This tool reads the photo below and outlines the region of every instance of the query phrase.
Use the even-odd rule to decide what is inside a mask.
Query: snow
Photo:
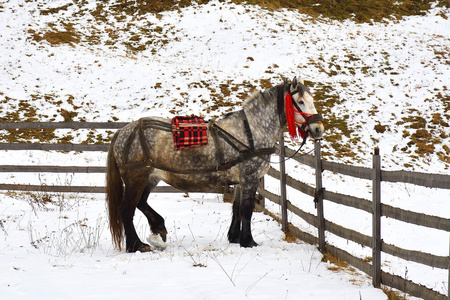
[[[2,197],[2,215],[11,216],[5,221],[6,242],[0,249],[0,260],[2,268],[0,283],[3,299],[26,299],[37,295],[52,299],[64,297],[69,299],[84,298],[163,297],[167,299],[228,299],[232,297],[239,299],[272,299],[277,296],[286,299],[302,298],[315,299],[359,299],[360,295],[365,299],[385,299],[383,291],[371,288],[369,281],[359,274],[335,273],[327,269],[329,264],[321,261],[322,256],[314,246],[298,243],[283,242],[283,235],[277,223],[259,212],[253,220],[254,236],[260,243],[259,247],[248,249],[229,244],[226,237],[230,216],[231,205],[222,203],[220,196],[195,194],[187,198],[180,194],[152,195],[149,201],[154,208],[166,217],[166,222],[169,233],[166,250],[147,253],[126,254],[112,249],[105,217],[105,207],[102,197],[62,199],[70,208],[60,211],[59,206],[51,205],[46,209],[30,210],[30,205],[21,197]],[[136,226],[141,236],[149,236],[149,230],[143,215],[137,214]],[[350,284],[351,279],[362,281],[357,284]]]
[[[169,116],[197,113],[211,119],[240,106],[242,95],[263,86],[262,78],[276,85],[285,77],[299,76],[316,83],[311,92],[319,91],[322,84],[329,87],[328,95],[336,96],[340,102],[329,109],[329,114],[350,120],[351,136],[342,136],[342,144],[350,143],[357,150],[354,157],[327,156],[329,160],[370,167],[372,148],[381,147],[382,168],[392,170],[404,169],[432,173],[449,174],[449,165],[438,157],[449,144],[450,127],[431,127],[432,116],[437,113],[449,124],[448,105],[450,18],[449,11],[437,7],[426,14],[373,25],[317,19],[288,10],[269,12],[259,8],[215,1],[157,15],[110,17],[100,23],[91,12],[98,6],[95,0],[86,1],[81,14],[77,3],[54,14],[41,15],[39,9],[57,8],[73,2],[64,0],[46,2],[17,0],[0,3],[0,118],[10,118],[15,112],[22,119],[28,115],[19,109],[21,100],[34,106],[39,121],[63,121],[61,109],[77,113],[74,121],[128,121],[149,115]],[[149,204],[166,219],[168,239],[163,251],[129,254],[112,249],[103,195],[24,193],[3,192],[0,196],[0,292],[2,299],[162,297],[174,299],[387,299],[382,290],[371,288],[371,279],[359,272],[350,270],[334,272],[315,247],[301,242],[287,243],[278,224],[262,213],[254,213],[252,229],[259,246],[248,250],[229,244],[226,237],[231,215],[230,204],[222,202],[221,196],[209,194],[158,194],[150,196]],[[382,202],[393,206],[450,219],[450,191],[403,184],[382,183]],[[449,233],[382,218],[383,241],[405,248],[445,256],[449,254]],[[1,151],[0,164],[77,165],[101,166],[105,164],[106,153],[69,153],[30,151]],[[382,254],[382,269],[448,294],[447,270],[429,268]],[[0,173],[1,183],[87,185],[104,186],[104,176],[99,174],[56,174]],[[371,215],[325,201],[325,218],[371,236]],[[402,119],[411,116],[427,119],[427,128],[436,140],[434,153],[425,156],[415,155],[415,144],[401,152],[410,140],[404,136],[405,131],[414,132]],[[324,185],[327,189],[371,200],[371,182],[324,172]],[[70,22],[81,35],[81,43],[54,45],[32,40],[30,31],[45,32],[51,23],[56,28],[62,28]],[[371,256],[370,250],[327,233],[326,241],[362,258]],[[289,161],[286,168],[291,176],[314,185],[314,170]],[[314,204],[309,197],[288,188],[288,198],[303,210],[314,213]],[[152,238],[143,215],[136,213],[135,224],[141,239]],[[126,44],[135,33],[142,36],[141,43],[150,42],[143,51],[131,51]],[[85,141],[88,131],[57,130],[57,136],[74,135],[72,142]],[[229,87],[230,96],[224,98],[235,105],[211,107],[218,102],[222,83]],[[315,234],[315,229],[290,213],[289,221],[303,230]],[[325,132],[324,149],[333,154],[337,153]],[[278,183],[267,177],[267,189],[279,193]],[[388,130],[382,134],[372,130],[376,124],[386,125]],[[41,206],[33,200],[47,197],[53,202]],[[277,215],[281,211],[277,205],[267,203],[268,208]],[[143,30],[161,28],[146,36]],[[108,36],[112,29],[117,31],[115,39]],[[106,136],[106,132],[99,130],[94,133]],[[328,128],[330,134],[337,130]]]

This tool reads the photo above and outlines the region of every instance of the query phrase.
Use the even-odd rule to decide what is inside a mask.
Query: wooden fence
[[[281,195],[276,195],[266,190],[262,186],[257,190],[261,196],[282,206],[282,228],[310,244],[318,244],[320,251],[329,253],[347,262],[372,277],[374,286],[378,288],[382,284],[405,292],[413,296],[429,299],[450,299],[449,297],[401,277],[381,271],[381,252],[435,268],[448,269],[450,278],[450,256],[438,256],[418,251],[407,250],[383,242],[380,233],[380,220],[382,216],[421,226],[450,232],[450,219],[427,215],[397,208],[381,203],[381,181],[409,183],[422,186],[446,189],[450,189],[450,176],[444,175],[413,172],[381,170],[378,149],[373,152],[373,168],[357,167],[320,160],[320,142],[315,142],[315,155],[294,155],[294,151],[285,147],[281,138],[280,145],[280,171],[270,168],[268,175],[280,180]],[[324,200],[359,209],[372,214],[372,236],[368,236],[326,220],[323,213]],[[326,170],[345,175],[372,181],[372,201],[325,190],[322,185],[322,173]],[[63,123],[0,123],[0,129],[24,129],[31,128],[54,129],[115,129],[123,127],[126,123],[80,123],[67,122]],[[0,143],[0,150],[45,150],[68,151],[107,151],[109,145],[67,144],[4,143]],[[105,173],[106,167],[52,166],[30,166],[0,165],[0,172],[78,173]],[[325,242],[325,231],[372,249],[372,260],[371,264]],[[10,190],[56,192],[99,193],[104,193],[104,187],[68,186],[53,186],[0,184],[0,190]],[[316,169],[316,188],[312,187],[286,175],[284,165],[285,155],[292,156],[298,162]],[[317,215],[311,214],[293,205],[286,197],[286,185],[315,198],[317,206]],[[287,222],[287,210],[319,229],[317,237],[302,231]],[[154,192],[181,192],[168,186],[160,186]],[[261,211],[265,209],[263,200],[257,205]],[[226,188],[211,191],[223,193]]]
[[[306,242],[319,245],[319,250],[329,253],[344,260],[372,277],[373,285],[378,288],[381,284],[395,288],[414,296],[426,299],[450,299],[449,297],[408,280],[385,272],[381,270],[381,251],[399,258],[435,268],[450,269],[450,256],[439,256],[417,251],[408,250],[383,242],[380,227],[382,216],[421,226],[442,230],[450,232],[450,219],[422,214],[394,207],[381,203],[381,181],[410,183],[421,186],[445,189],[450,189],[450,176],[446,175],[399,171],[381,171],[379,151],[375,149],[373,157],[373,168],[364,168],[324,161],[320,159],[320,142],[315,142],[315,156],[296,156],[292,158],[301,163],[316,169],[316,187],[314,188],[272,168],[268,171],[268,175],[280,180],[280,196],[274,194],[261,187],[257,190],[262,196],[280,205],[282,210],[281,216],[285,219],[287,209],[318,229],[318,238],[287,223],[287,220],[281,220],[283,228]],[[326,220],[323,213],[324,200],[362,210],[372,215],[372,236],[368,236]],[[325,170],[362,179],[372,180],[372,201],[325,190],[322,186],[322,174]],[[371,264],[325,242],[325,230],[340,237],[357,243],[372,249],[372,260]],[[315,198],[317,210],[316,216],[300,209],[287,200],[285,195],[286,185]],[[289,157],[295,152],[281,145],[280,158],[280,171],[284,170],[284,152]]]
[[[84,123],[76,122],[34,122],[12,123],[0,123],[0,129],[12,130],[19,129],[117,129],[121,128],[127,124],[126,122],[88,122]],[[0,172],[11,172],[18,173],[20,172],[29,173],[106,173],[106,166],[54,166],[32,165],[0,165]],[[33,150],[56,151],[94,151],[107,152],[109,148],[109,144],[54,144],[28,143],[0,143],[0,150]],[[0,190],[32,191],[47,192],[62,192],[85,193],[105,193],[105,187],[101,186],[93,186],[39,185],[7,184],[0,183]],[[185,193],[170,186],[157,186],[154,191],[156,193]],[[211,193],[224,193],[225,188],[214,189]]]

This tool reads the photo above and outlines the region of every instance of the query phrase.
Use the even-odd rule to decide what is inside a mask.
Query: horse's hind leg
[[[152,232],[155,234],[159,234],[164,242],[166,241],[167,231],[164,223],[164,219],[154,210],[151,208],[147,202],[148,197],[151,191],[155,188],[159,181],[158,179],[151,179],[148,183],[143,192],[137,207],[147,218]]]
[[[142,195],[147,184],[149,173],[148,171],[132,170],[134,171],[126,171],[123,177],[125,185],[124,197],[120,206],[120,211],[125,232],[126,242],[126,251],[129,252],[137,252],[135,251],[147,252],[151,250],[150,246],[141,242],[136,232],[133,222],[135,211],[138,203]]]

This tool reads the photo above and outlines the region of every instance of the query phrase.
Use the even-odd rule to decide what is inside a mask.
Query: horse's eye
[[[297,104],[302,105],[304,104],[304,101],[298,101],[300,102]]]

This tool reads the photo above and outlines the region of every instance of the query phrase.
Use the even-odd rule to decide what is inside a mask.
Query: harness
[[[208,121],[209,129],[216,146],[216,159],[219,163],[212,167],[201,169],[186,169],[182,170],[167,167],[156,162],[151,159],[149,150],[145,140],[145,129],[150,128],[172,132],[172,125],[162,121],[142,118],[138,122],[138,126],[135,127],[129,136],[124,146],[124,150],[122,154],[122,160],[124,163],[118,165],[123,168],[133,168],[138,167],[155,168],[169,172],[183,174],[198,174],[221,171],[226,171],[238,164],[247,160],[257,157],[265,161],[270,162],[270,160],[265,159],[264,156],[270,155],[276,152],[276,147],[255,149],[253,137],[247,117],[243,109],[237,113],[242,114],[243,124],[247,138],[248,145],[244,143],[222,128],[213,121]],[[286,160],[296,155],[305,144],[310,131],[309,126],[313,123],[319,122],[323,120],[322,114],[311,114],[303,112],[297,103],[292,99],[291,103],[294,107],[294,113],[302,116],[305,121],[301,122],[295,121],[305,133],[300,147],[292,156],[287,158]],[[137,133],[139,136],[139,142],[144,155],[144,160],[139,162],[127,162],[129,152],[132,144],[135,139]],[[223,149],[220,146],[219,138],[223,139],[230,146],[238,153],[237,157],[225,162]],[[290,90],[290,83],[287,87],[288,91],[286,97],[291,97],[300,91],[297,90],[291,93]],[[284,87],[277,94],[282,99],[278,99],[278,103],[282,100],[284,93]],[[115,135],[111,144],[113,144],[118,135]],[[280,123],[284,122],[280,118]]]
[[[118,165],[123,168],[134,168],[138,167],[155,168],[169,172],[183,174],[199,174],[220,171],[225,171],[240,163],[255,157],[260,157],[272,154],[276,152],[276,147],[255,149],[253,137],[250,128],[245,112],[242,109],[239,113],[243,114],[243,124],[247,137],[248,145],[240,141],[231,134],[222,128],[213,121],[208,121],[209,129],[216,146],[216,157],[218,164],[210,168],[196,169],[174,169],[160,164],[151,159],[149,150],[145,140],[145,129],[151,128],[168,132],[172,132],[172,128],[171,124],[156,120],[146,119],[140,119],[137,126],[133,130],[125,143],[124,150],[122,154],[122,160],[124,163]],[[144,156],[144,160],[137,162],[127,162],[129,152],[132,144],[136,137],[138,133],[139,140]],[[219,138],[223,139],[229,145],[238,152],[238,156],[231,160],[225,162],[223,148],[220,147]],[[114,143],[116,135],[111,143]]]

